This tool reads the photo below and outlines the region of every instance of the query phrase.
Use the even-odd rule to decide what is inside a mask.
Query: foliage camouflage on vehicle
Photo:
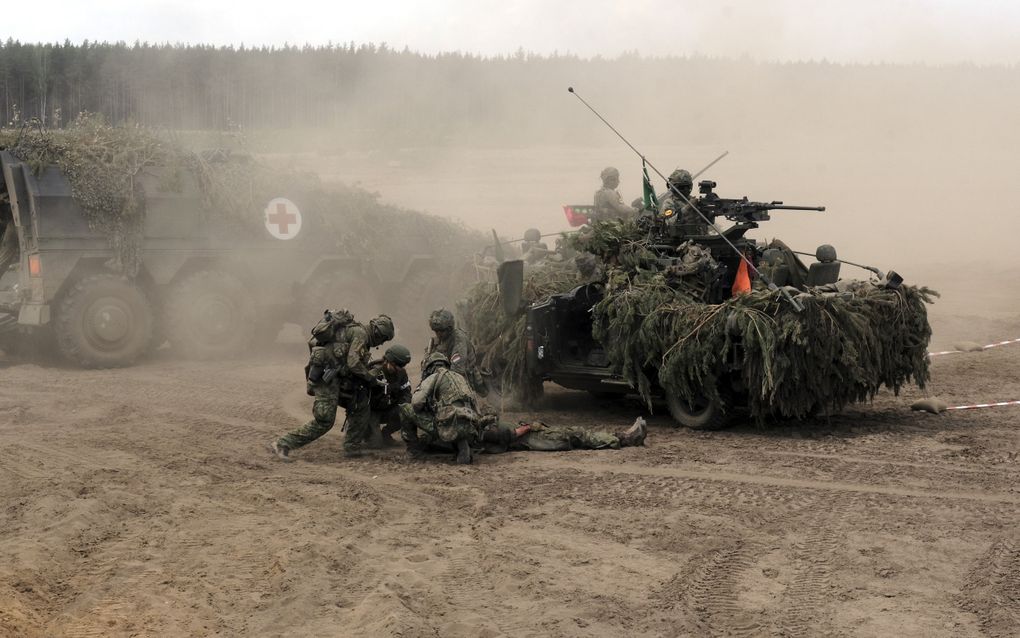
[[[719,399],[720,376],[730,373],[728,363],[734,361],[748,396],[746,403],[759,426],[770,416],[801,418],[820,410],[838,410],[850,403],[872,399],[883,385],[896,392],[909,381],[923,388],[930,376],[926,351],[931,332],[926,307],[938,294],[928,288],[903,285],[893,290],[862,281],[818,287],[797,296],[805,310],[798,312],[778,293],[759,288],[716,305],[700,302],[696,285],[688,285],[683,276],[661,271],[647,245],[647,234],[631,221],[596,222],[591,228],[571,238],[573,248],[595,254],[605,270],[605,297],[592,308],[592,334],[604,347],[613,369],[635,388],[650,406],[656,386],[691,402],[701,393],[709,399]],[[524,317],[503,318],[494,285],[476,286],[461,308],[475,334],[480,352],[502,372],[504,386],[527,386],[528,374],[524,364]],[[526,272],[525,299],[530,302],[570,290],[581,281],[566,265],[555,264]]]
[[[481,282],[470,289],[466,296],[458,305],[460,322],[471,337],[481,358],[480,368],[497,375],[503,391],[508,392],[526,388],[528,375],[525,364],[525,327],[526,317],[522,314],[509,317],[504,314],[500,301],[497,283]],[[573,261],[560,262],[548,261],[538,266],[526,267],[522,299],[527,303],[538,301],[554,294],[567,291],[582,282]]]
[[[74,199],[81,206],[91,228],[108,236],[116,257],[115,268],[132,277],[140,265],[139,251],[145,214],[145,194],[139,179],[151,173],[160,175],[158,188],[179,193],[185,175],[189,172],[196,178],[207,214],[214,217],[236,235],[252,237],[263,232],[263,208],[272,198],[294,191],[305,193],[305,214],[318,214],[334,232],[338,251],[354,256],[386,255],[388,240],[399,227],[412,227],[424,246],[454,264],[475,251],[482,242],[482,235],[461,224],[445,219],[380,203],[378,194],[342,184],[323,185],[314,174],[278,170],[245,155],[206,155],[185,149],[172,141],[166,133],[135,126],[109,126],[99,116],[83,114],[68,129],[52,130],[29,127],[0,133],[0,148],[7,148],[37,172],[50,165],[58,166],[70,182]]]

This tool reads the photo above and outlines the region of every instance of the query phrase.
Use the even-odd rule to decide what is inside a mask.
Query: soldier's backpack
[[[319,321],[311,330],[311,337],[308,342],[309,349],[331,343],[336,340],[337,336],[343,328],[354,323],[354,317],[352,313],[345,309],[332,310],[328,309],[324,311],[323,316]]]

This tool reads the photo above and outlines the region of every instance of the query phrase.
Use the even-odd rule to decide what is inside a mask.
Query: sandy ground
[[[666,417],[654,415],[647,447],[602,452],[522,453],[483,457],[474,467],[458,467],[441,458],[409,463],[398,449],[381,450],[363,459],[343,459],[338,428],[285,464],[267,455],[265,442],[309,418],[301,377],[302,347],[296,327],[270,351],[239,362],[201,363],[175,361],[165,350],[145,364],[125,370],[84,371],[6,360],[0,378],[0,636],[625,636],[740,635],[809,636],[1011,636],[1020,628],[1020,407],[928,415],[906,408],[922,391],[910,388],[826,420],[702,434],[673,428]],[[932,389],[951,404],[1020,398],[1020,345],[936,359]],[[599,403],[582,393],[552,390],[537,413],[508,416],[610,428],[627,425],[641,409],[635,402]],[[963,337],[1020,337],[1020,314],[978,319],[963,305],[935,315],[936,343]]]
[[[265,443],[310,418],[301,374],[305,350],[295,326],[271,350],[233,363],[178,362],[166,350],[130,370],[88,371],[0,358],[0,636],[826,636],[1013,636],[1020,625],[1020,406],[934,415],[911,412],[908,404],[925,393],[911,387],[826,420],[705,433],[676,429],[660,414],[653,415],[647,447],[619,451],[506,454],[460,468],[441,458],[414,464],[393,448],[359,459],[342,459],[339,427],[285,465],[267,454]],[[974,209],[970,242],[954,244],[953,201],[931,213],[948,196],[964,202],[966,193],[931,185],[940,157],[791,154],[780,163],[763,151],[733,154],[713,176],[756,198],[831,205],[826,217],[781,218],[764,235],[792,236],[806,247],[832,240],[845,256],[896,270],[945,294],[932,310],[935,351],[966,338],[984,343],[1020,336],[1020,270],[999,260],[1017,215]],[[396,159],[347,156],[308,158],[308,165],[387,193],[389,201],[449,214],[511,235],[532,224],[551,231],[564,226],[558,204],[590,199],[598,169],[610,162],[626,168],[625,195],[638,194],[633,160],[625,155],[574,151],[491,152],[428,163],[416,151]],[[935,359],[930,390],[952,405],[1020,398],[1020,345]],[[642,412],[636,402],[599,403],[585,394],[553,389],[536,411],[507,417],[617,429]],[[963,181],[980,192],[1019,188],[987,161]],[[718,148],[656,154],[692,166],[704,164]],[[869,183],[869,205],[860,211],[856,186]],[[893,165],[903,168],[895,182],[883,181]],[[831,181],[854,182],[839,194]]]

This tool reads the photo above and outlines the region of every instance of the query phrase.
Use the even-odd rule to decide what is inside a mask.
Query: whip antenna
[[[665,181],[670,192],[675,195],[695,212],[707,224],[713,228],[716,232],[747,266],[749,270],[761,278],[766,284],[770,291],[779,291],[784,298],[799,312],[803,310],[803,306],[783,288],[779,288],[763,273],[756,268],[740,249],[735,246],[716,224],[700,211],[691,200],[672,185],[664,174],[660,171],[632,144],[609,122],[593,107],[577,93],[571,85],[567,90],[579,100],[632,150],[661,178]],[[727,155],[728,150],[698,173],[699,175]]]

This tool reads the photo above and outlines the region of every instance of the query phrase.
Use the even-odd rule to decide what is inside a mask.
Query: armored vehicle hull
[[[145,201],[145,215],[137,245],[137,273],[117,268],[117,253],[109,235],[91,227],[67,177],[53,165],[36,170],[7,151],[0,152],[0,219],[3,250],[0,255],[0,334],[9,349],[32,339],[53,344],[67,359],[87,367],[125,366],[166,341],[187,358],[221,358],[245,353],[256,341],[273,339],[285,321],[311,325],[326,307],[348,307],[360,317],[419,299],[422,307],[449,292],[429,288],[448,279],[440,275],[440,261],[423,239],[421,216],[408,216],[402,232],[387,237],[387,246],[351,251],[351,234],[340,219],[323,209],[328,196],[310,189],[294,189],[256,206],[265,207],[263,228],[240,234],[237,224],[211,211],[193,174],[175,175],[175,188],[163,187],[168,175],[155,167],[138,177]]]

